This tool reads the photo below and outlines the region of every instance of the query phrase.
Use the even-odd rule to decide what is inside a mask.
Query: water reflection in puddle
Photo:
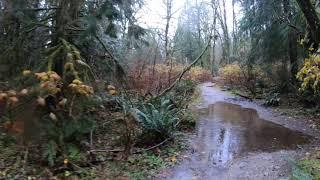
[[[294,149],[300,144],[304,144],[309,142],[310,137],[299,132],[291,130],[280,125],[260,119],[257,112],[252,109],[242,108],[241,106],[223,102],[219,102],[207,108],[199,110],[199,115],[200,119],[197,128],[197,134],[193,144],[195,161],[210,165],[225,165],[233,159],[246,153],[259,151],[268,152],[284,149]]]

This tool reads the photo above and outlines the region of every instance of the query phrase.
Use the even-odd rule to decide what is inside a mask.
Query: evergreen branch
[[[51,8],[29,8],[19,9],[19,11],[43,11],[56,10],[61,8],[53,7]],[[15,9],[12,9],[8,10],[3,10],[4,13],[12,13],[16,11]]]
[[[303,32],[300,28],[295,25],[291,23],[290,19],[288,17],[284,18],[286,17],[282,17],[274,10],[273,10],[275,15],[280,22],[286,23],[286,25],[292,28],[297,32],[295,33],[302,34],[303,34]]]
[[[119,75],[124,77],[126,75],[124,69],[120,64],[119,62],[114,56],[104,43],[100,38],[99,36],[95,34],[94,37],[95,35],[95,39],[96,38],[103,48],[108,54],[116,65],[116,67],[120,72],[121,70],[121,74],[123,75]]]

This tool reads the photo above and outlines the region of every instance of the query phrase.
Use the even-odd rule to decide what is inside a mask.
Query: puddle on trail
[[[196,136],[193,142],[193,161],[198,163],[216,166],[222,166],[227,165],[230,160],[250,152],[271,152],[284,149],[295,149],[299,145],[307,143],[310,141],[310,137],[299,132],[291,130],[280,125],[259,118],[257,111],[253,109],[242,108],[241,106],[223,102],[218,102],[213,105],[210,105],[209,108],[199,110],[199,116],[200,120],[197,126],[197,131]]]
[[[240,107],[242,106],[224,102],[228,97],[232,97],[215,88],[208,88],[202,85],[201,90],[204,97],[204,104],[211,103],[215,103],[207,108],[197,110],[199,121],[198,121],[195,134],[191,141],[191,152],[183,157],[185,158],[180,164],[160,175],[158,179],[182,180],[215,179],[229,179],[229,171],[233,165],[234,159],[241,157],[252,156],[247,153],[266,152],[274,152],[282,150],[293,150],[298,148],[298,145],[308,144],[313,138],[300,132],[288,129],[288,128],[260,118],[256,110]],[[279,158],[287,158],[285,157],[276,157]]]

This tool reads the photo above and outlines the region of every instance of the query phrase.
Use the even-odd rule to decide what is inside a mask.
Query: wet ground
[[[304,148],[314,140],[312,132],[298,124],[292,123],[292,127],[285,127],[286,121],[284,117],[274,116],[269,110],[254,103],[239,99],[234,98],[233,96],[214,87],[209,82],[200,87],[202,97],[202,101],[197,108],[197,113],[199,113],[199,119],[194,137],[192,138],[190,151],[184,156],[184,160],[176,167],[165,171],[160,175],[158,179],[186,180],[205,179],[217,179],[221,180],[226,179],[276,179],[287,178],[289,169],[288,164],[288,159],[293,159],[304,153]],[[305,132],[298,131],[297,127],[303,128]]]

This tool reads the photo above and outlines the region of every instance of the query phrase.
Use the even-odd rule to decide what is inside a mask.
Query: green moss
[[[297,180],[319,180],[320,178],[320,160],[318,159],[304,159],[294,163],[294,164],[292,172],[292,179]]]
[[[318,159],[312,159],[308,160],[301,160],[298,164],[303,170],[303,171],[307,172],[307,173],[312,175],[315,179],[320,179],[320,160]]]

